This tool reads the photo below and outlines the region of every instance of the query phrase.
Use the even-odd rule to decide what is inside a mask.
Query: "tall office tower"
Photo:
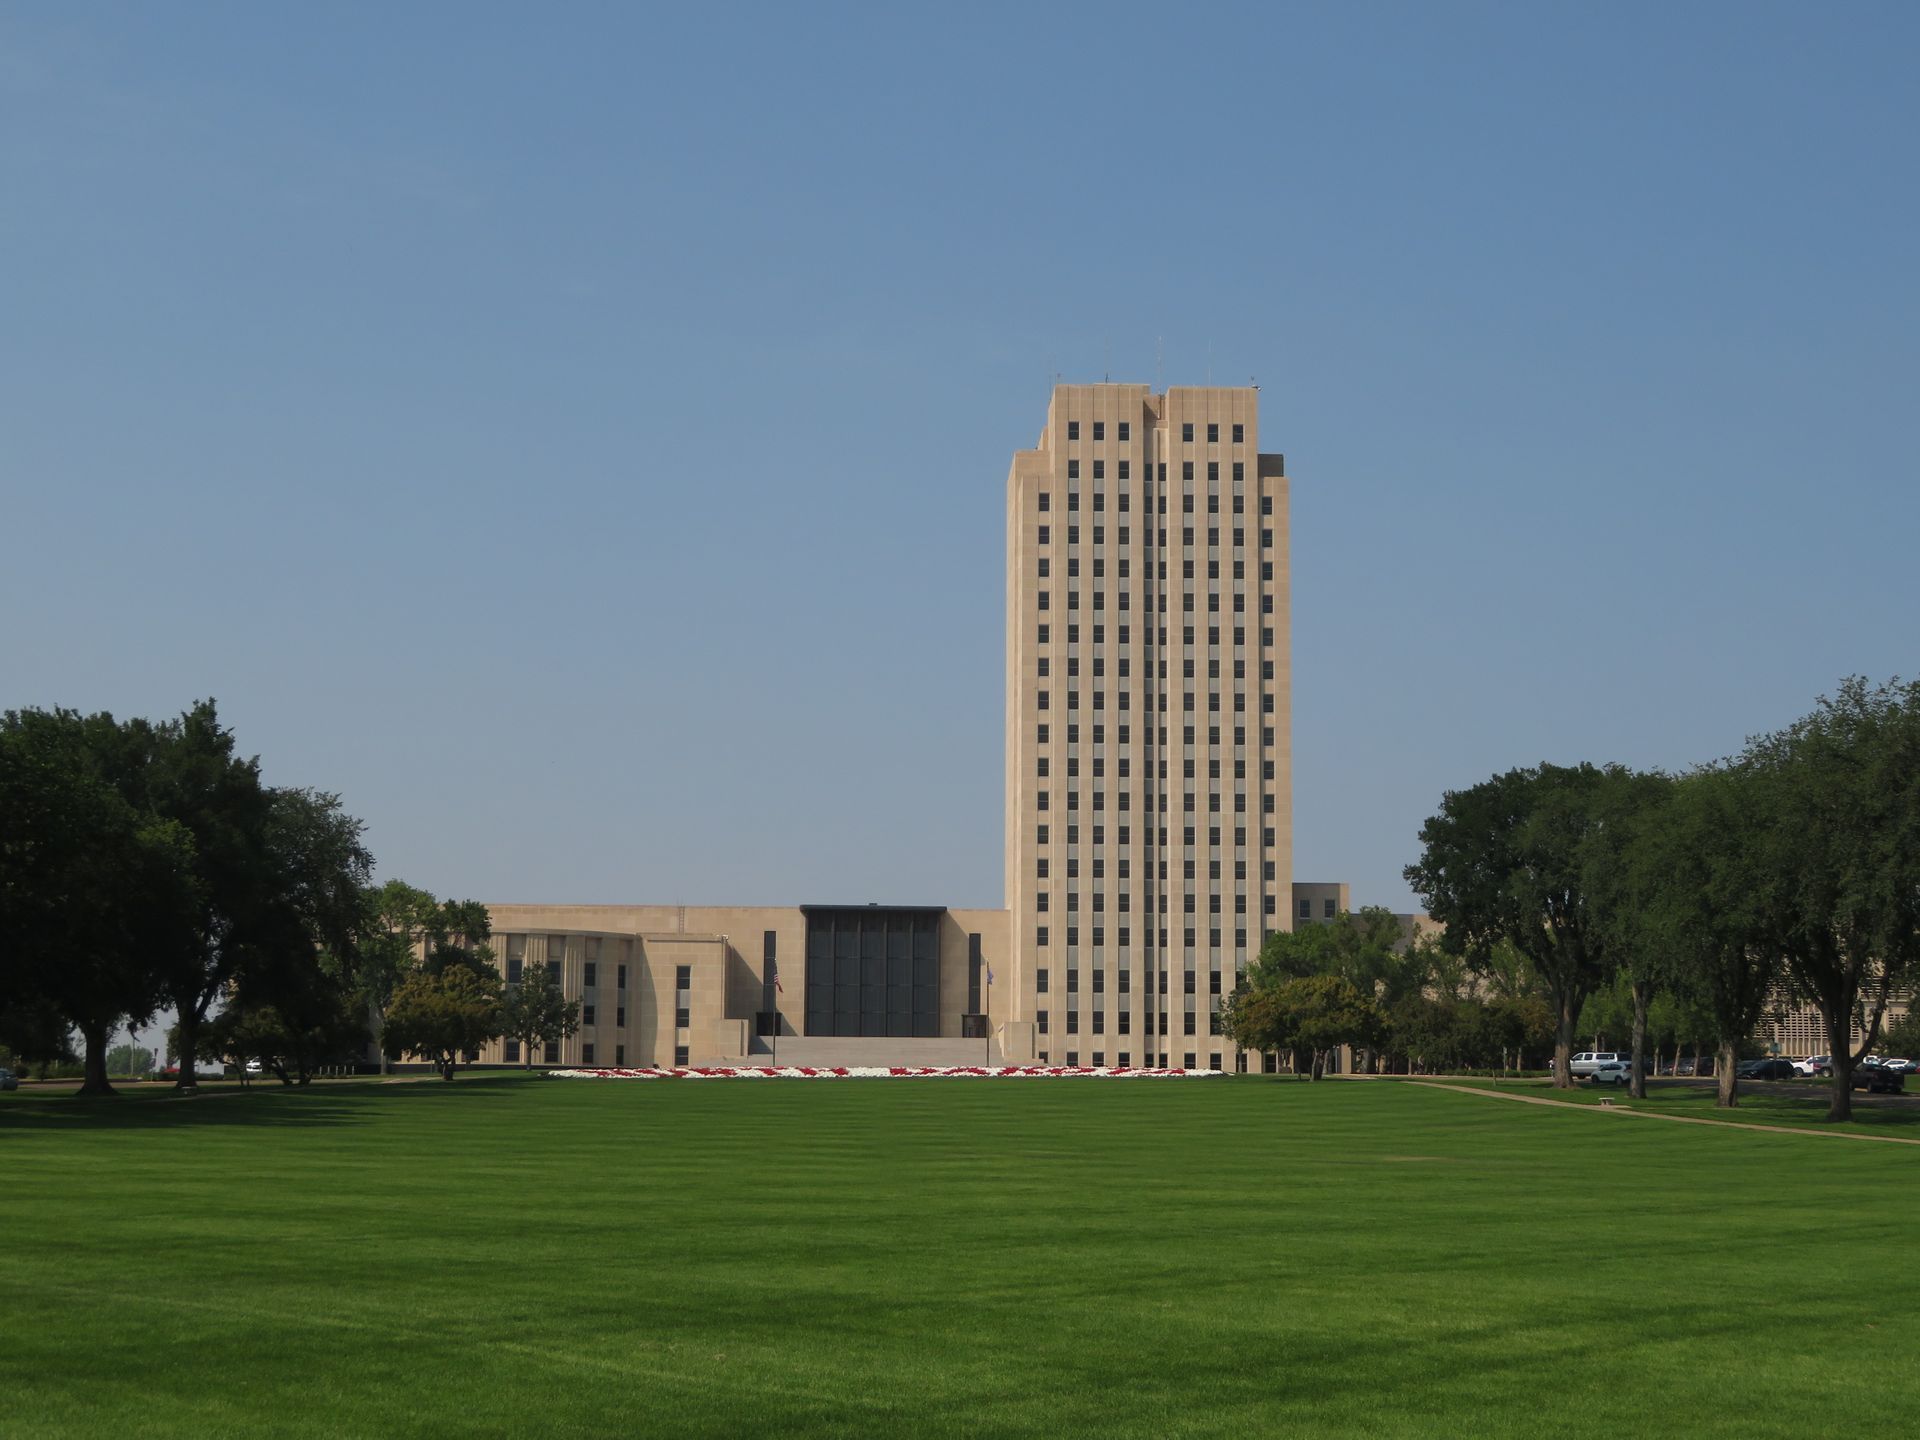
[[[1011,935],[1009,1047],[1031,1027],[1033,1053],[1080,1064],[1246,1064],[1210,1021],[1266,933],[1290,927],[1292,881],[1288,488],[1281,455],[1258,453],[1257,389],[1173,388],[1161,396],[1138,384],[1057,385],[1037,447],[1014,454],[1008,489],[1006,894]]]

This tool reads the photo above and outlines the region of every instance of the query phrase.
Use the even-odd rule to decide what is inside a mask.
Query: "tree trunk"
[[[108,1079],[106,1061],[108,1029],[103,1023],[83,1023],[78,1027],[85,1041],[85,1058],[84,1081],[77,1094],[81,1096],[111,1096],[116,1094]]]
[[[1570,1067],[1575,1026],[1578,1018],[1579,998],[1569,991],[1562,994],[1559,1002],[1553,1063],[1553,1087],[1557,1089],[1571,1089],[1573,1084]]]
[[[1313,1051],[1310,1075],[1310,1082],[1316,1082],[1322,1079],[1324,1071],[1325,1057],[1325,1052],[1318,1050]]]
[[[1637,1099],[1646,1099],[1646,1036],[1648,1012],[1652,987],[1644,981],[1636,981],[1632,987],[1633,1010],[1632,1033],[1632,1070],[1629,1087],[1630,1097]]]
[[[1735,1056],[1737,1052],[1733,1042],[1721,1042],[1716,1052],[1715,1066],[1716,1086],[1716,1108],[1732,1108],[1738,1105]]]
[[[1829,1041],[1829,1052],[1832,1058],[1830,1105],[1825,1118],[1829,1121],[1843,1122],[1852,1120],[1852,1076],[1855,1066],[1855,1058],[1851,1048],[1850,1012],[1836,1009],[1824,1014]]]
[[[191,1093],[197,1089],[197,1046],[201,1017],[192,1007],[182,1006],[179,1013],[178,1026],[180,1053],[175,1059],[178,1070],[175,1087],[176,1093]]]

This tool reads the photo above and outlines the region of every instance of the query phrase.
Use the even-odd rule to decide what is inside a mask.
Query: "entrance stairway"
[[[828,1037],[781,1035],[778,1045],[778,1062],[783,1066],[833,1067],[838,1066],[924,1066],[941,1067],[1005,1063],[997,1039],[992,1044],[989,1059],[989,1041],[983,1039],[886,1037]],[[770,1038],[753,1036],[748,1057],[706,1063],[695,1057],[694,1063],[768,1065],[774,1060]]]

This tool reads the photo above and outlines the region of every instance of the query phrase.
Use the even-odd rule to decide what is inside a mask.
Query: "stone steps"
[[[986,1039],[887,1037],[827,1037],[782,1035],[778,1043],[779,1064],[821,1067],[846,1066],[954,1066],[1004,1063],[997,1040],[992,1046],[990,1058]],[[774,1057],[769,1038],[754,1037],[748,1057],[707,1063],[694,1056],[694,1064],[709,1063],[760,1065],[770,1064]]]

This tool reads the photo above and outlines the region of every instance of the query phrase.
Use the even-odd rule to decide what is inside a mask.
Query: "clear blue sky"
[[[782,7],[462,4],[15,5],[0,13],[0,702],[167,715],[210,693],[273,781],[341,791],[390,876],[483,900],[1000,903],[1004,480],[1011,450],[1034,442],[1053,378],[1262,384],[1263,438],[1294,474],[1296,874],[1353,881],[1358,902],[1411,903],[1399,874],[1442,791],[1541,758],[1683,767],[1794,718],[1845,673],[1913,674],[1920,617],[1916,264],[1920,8],[1912,4]]]

